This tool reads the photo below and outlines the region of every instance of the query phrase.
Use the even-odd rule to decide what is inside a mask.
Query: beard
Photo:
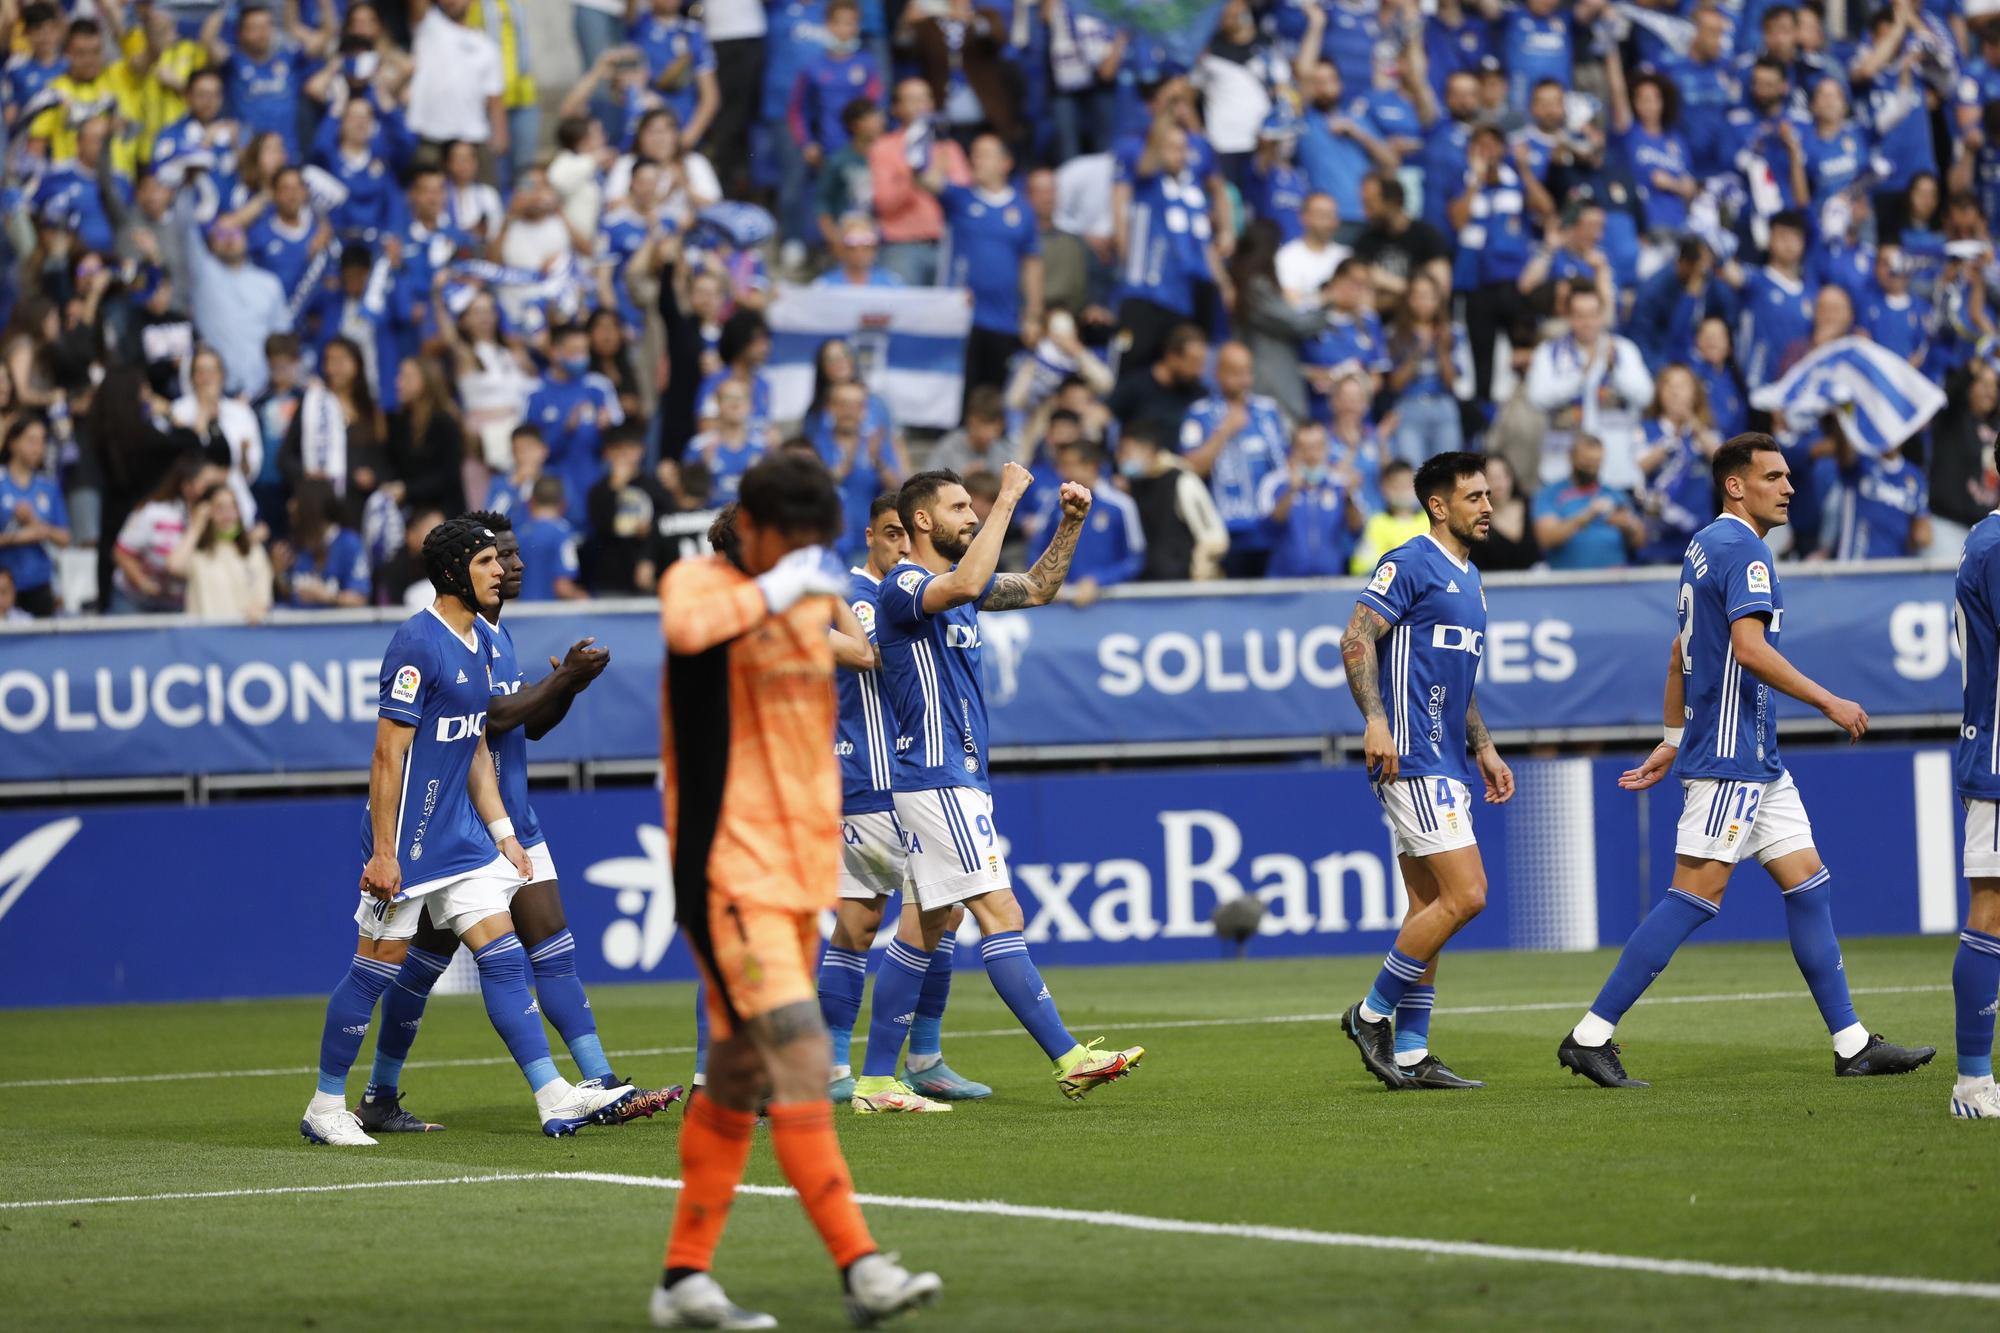
[[[976,525],[970,525],[947,537],[942,532],[933,537],[933,547],[940,555],[953,562],[961,561],[968,552],[971,538],[976,529]]]
[[[1490,520],[1482,526],[1480,520],[1475,520],[1461,527],[1456,524],[1448,524],[1448,529],[1455,538],[1469,546],[1476,546],[1484,543],[1490,536],[1491,529]]]

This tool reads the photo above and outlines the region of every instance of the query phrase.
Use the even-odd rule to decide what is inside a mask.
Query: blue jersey
[[[1677,91],[1679,103],[1679,130],[1689,146],[1692,166],[1697,175],[1705,177],[1725,172],[1729,164],[1728,113],[1742,103],[1742,83],[1734,66],[1725,56],[1704,64],[1681,55],[1663,61],[1660,72]]]
[[[347,528],[337,528],[330,540],[323,556],[317,557],[309,550],[299,549],[288,572],[292,592],[289,605],[301,608],[310,608],[327,604],[301,602],[299,595],[302,590],[312,588],[326,594],[355,593],[365,598],[370,594],[372,585],[370,565],[364,541],[358,532]]]
[[[1676,430],[1662,417],[1644,421],[1641,453],[1664,447],[1665,452],[1660,462],[1645,474],[1640,492],[1645,501],[1646,538],[1638,553],[1639,563],[1655,565],[1671,564],[1675,556],[1684,556],[1687,542],[1714,518],[1714,491],[1710,465],[1697,446],[1694,427]]]
[[[103,253],[111,251],[116,234],[94,172],[86,170],[75,160],[45,171],[31,199],[35,216],[72,234],[85,248]],[[130,186],[117,179],[114,186],[126,206],[130,204]]]
[[[973,297],[973,327],[998,332],[1015,332],[1020,326],[1020,274],[1023,260],[1040,255],[1039,232],[1035,217],[1020,194],[1011,187],[997,194],[951,184],[939,196],[949,229],[946,285],[969,288]]]
[[[346,197],[330,211],[328,220],[335,232],[345,238],[358,237],[373,244],[384,234],[400,231],[407,221],[401,189],[381,158],[370,152],[351,157],[342,151],[322,163],[346,190]]]
[[[478,618],[463,639],[430,607],[401,625],[383,658],[379,681],[378,716],[414,728],[404,767],[392,854],[403,868],[403,896],[440,886],[484,867],[494,860],[498,852],[468,794],[471,767],[484,731],[492,680],[490,665],[492,638]],[[360,835],[364,860],[375,852],[372,815],[364,808]]]
[[[259,61],[240,53],[231,57],[222,68],[230,116],[240,123],[242,142],[246,145],[261,133],[277,133],[284,141],[289,159],[295,162],[302,158],[297,133],[306,56],[299,50],[277,49],[267,60]]]
[[[992,589],[992,580],[974,601],[933,615],[923,609],[923,592],[935,575],[918,564],[903,562],[890,571],[877,588],[877,639],[895,724],[893,782],[896,791],[921,791],[960,786],[990,792],[987,768],[988,724],[981,672],[978,602]]]
[[[1858,304],[1858,323],[1876,343],[1920,366],[1926,357],[1930,341],[1931,311],[1926,303],[1906,293],[1899,297],[1877,291]]]
[[[1572,87],[1573,65],[1570,16],[1560,13],[1541,18],[1524,9],[1516,9],[1502,23],[1503,64],[1508,73],[1509,106],[1516,111],[1525,111],[1534,85],[1552,78],[1567,91]]]
[[[1267,170],[1253,160],[1245,167],[1244,202],[1256,217],[1269,219],[1277,224],[1282,241],[1289,242],[1304,234],[1300,213],[1309,189],[1303,176],[1290,163],[1276,162]]]
[[[557,599],[556,581],[559,577],[574,581],[580,577],[577,531],[566,518],[558,517],[532,517],[516,526],[518,541],[525,568],[519,601],[552,601]]]
[[[59,55],[55,61],[45,65],[36,61],[30,53],[24,51],[10,58],[0,72],[0,105],[19,113],[36,101],[52,82],[68,70],[66,58]],[[17,119],[17,125],[25,125],[25,119]]]
[[[892,770],[894,761],[891,740],[893,724],[885,669],[858,672],[842,669],[835,672],[838,708],[835,750],[841,770],[844,816],[893,810]],[[878,643],[878,581],[862,568],[852,568],[848,600],[850,609],[872,643]]]
[[[1270,543],[1258,497],[1265,478],[1282,468],[1290,437],[1277,402],[1263,395],[1251,394],[1245,405],[1245,427],[1223,445],[1212,463],[1208,481],[1218,511],[1230,534],[1232,546],[1263,550]],[[1203,445],[1228,413],[1227,401],[1216,395],[1196,401],[1183,420],[1180,443],[1182,453],[1193,452]]]
[[[1685,691],[1685,732],[1674,766],[1676,777],[1755,782],[1772,782],[1784,772],[1778,753],[1775,711],[1771,689],[1743,670],[1733,653],[1732,623],[1748,615],[1767,619],[1766,638],[1775,647],[1779,639],[1783,603],[1773,557],[1766,543],[1742,520],[1726,513],[1697,534],[1685,553],[1677,611]]]
[[[1467,751],[1465,714],[1472,701],[1487,622],[1486,604],[1478,569],[1453,557],[1428,533],[1403,544],[1381,560],[1359,600],[1390,623],[1380,670],[1384,702],[1399,757],[1399,777],[1451,777],[1469,783],[1474,778]]]
[[[1652,135],[1636,126],[1622,137],[1621,144],[1638,197],[1643,207],[1647,229],[1680,231],[1686,226],[1687,202],[1682,196],[1660,188],[1653,181],[1654,172],[1663,172],[1674,178],[1686,179],[1692,177],[1688,149],[1681,135],[1671,129]]]
[[[1891,456],[1857,455],[1853,464],[1843,469],[1826,459],[1830,475],[1822,480],[1819,491],[1825,497],[1831,533],[1823,535],[1822,545],[1829,545],[1835,558],[1845,560],[1891,559],[1911,555],[1910,538],[1913,521],[1928,512],[1928,483],[1923,470],[1898,455]]]
[[[1865,132],[1853,122],[1843,122],[1830,137],[1822,137],[1815,124],[1799,134],[1813,204],[1821,204],[1836,193],[1851,187],[1869,162],[1869,147]]]
[[[69,521],[63,493],[55,481],[45,474],[33,475],[25,487],[15,483],[10,469],[0,466],[0,534],[16,524],[16,509],[26,504],[38,521],[59,528],[68,528]],[[0,546],[0,569],[11,572],[17,590],[30,591],[50,586],[54,577],[54,564],[44,543]]]
[[[272,211],[267,211],[251,224],[247,237],[247,253],[252,263],[277,277],[288,301],[295,310],[302,309],[318,287],[336,253],[329,245],[316,256],[311,248],[316,226],[310,213],[302,213],[296,225],[287,225]]]
[[[1376,0],[1333,0],[1322,6],[1327,12],[1320,55],[1339,70],[1344,88],[1365,89],[1373,83],[1376,47],[1382,43],[1384,32]]]
[[[761,119],[768,125],[779,126],[785,121],[792,89],[801,70],[831,45],[832,39],[825,26],[825,0],[787,0],[783,4],[768,4],[768,29],[764,44],[764,79],[762,93]],[[739,95],[739,90],[728,89],[724,96]]]
[[[647,12],[628,26],[628,38],[645,56],[648,68],[648,83],[657,89],[660,77],[677,61],[685,57],[688,62],[682,82],[676,90],[659,90],[665,104],[674,111],[680,124],[686,126],[693,116],[698,100],[697,75],[716,72],[717,63],[700,22],[681,16],[666,19]]]
[[[1717,366],[1694,357],[1688,363],[1706,392],[1712,418],[1719,437],[1726,440],[1747,429],[1748,409],[1735,375],[1727,365]]]
[[[1468,287],[1515,283],[1527,262],[1531,238],[1525,224],[1525,190],[1513,165],[1501,165],[1493,184],[1481,183],[1473,195],[1466,224],[1456,232],[1460,248],[1454,277],[1455,285]]]
[[[1305,129],[1297,146],[1297,164],[1313,190],[1331,195],[1342,218],[1355,219],[1362,218],[1361,181],[1375,170],[1373,160],[1357,140],[1332,132],[1330,120],[1343,115],[1373,137],[1383,138],[1383,131],[1373,122],[1365,99],[1356,95],[1331,113],[1307,108]]]
[[[1748,274],[1743,287],[1742,323],[1736,338],[1738,362],[1748,386],[1753,391],[1779,378],[1810,343],[1816,287],[1808,281],[1791,279],[1766,266]]]
[[[1963,699],[1962,723],[1956,748],[1955,771],[1957,794],[1965,799],[2000,800],[2000,512],[1975,524],[1963,548],[1955,580],[1956,633],[1962,661]]]
[[[1187,317],[1193,314],[1194,283],[1207,278],[1206,248],[1211,237],[1208,196],[1192,171],[1176,176],[1161,174],[1134,180],[1128,216],[1128,241],[1118,299],[1142,299]]]
[[[1449,208],[1450,200],[1461,192],[1468,164],[1468,147],[1473,125],[1444,117],[1430,128],[1420,155],[1423,183],[1422,218],[1443,236],[1451,237],[1456,230],[1450,223]]]
[[[1356,539],[1348,524],[1349,498],[1341,483],[1327,476],[1297,488],[1288,470],[1271,472],[1260,485],[1258,496],[1272,551],[1265,575],[1272,578],[1335,577],[1345,576]],[[1293,502],[1282,524],[1276,519],[1274,510],[1290,494]]]
[[[528,796],[527,755],[528,738],[525,727],[516,726],[500,734],[489,746],[505,810],[514,825],[516,838],[525,849],[547,841]],[[517,694],[526,684],[510,631],[500,623],[489,623],[490,694],[497,697]]]

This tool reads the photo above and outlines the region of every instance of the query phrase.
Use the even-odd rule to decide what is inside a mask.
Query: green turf
[[[1782,946],[1691,947],[1655,989],[1657,997],[1780,991],[1796,998],[1751,1003],[1641,1004],[1620,1031],[1630,1066],[1656,1088],[1628,1095],[1591,1089],[1555,1066],[1554,1044],[1610,966],[1610,954],[1450,956],[1432,1036],[1442,1055],[1494,1086],[1477,1094],[1390,1095],[1372,1083],[1330,1023],[1161,1024],[1336,1011],[1364,990],[1373,967],[1363,959],[1052,971],[1048,978],[1074,1029],[1150,1047],[1143,1071],[1076,1107],[1063,1102],[1026,1037],[978,1035],[1011,1023],[976,970],[955,992],[945,1047],[955,1067],[998,1088],[995,1100],[936,1117],[841,1117],[842,1136],[860,1188],[878,1194],[1105,1209],[1162,1217],[1559,1248],[1834,1272],[2000,1281],[2000,1128],[1949,1121],[1950,941],[1850,941],[1847,962],[1855,986],[1926,989],[1859,997],[1863,1020],[1896,1039],[1945,1047],[1939,1062],[1909,1079],[1834,1081],[1825,1033]],[[536,1181],[397,1190],[0,1210],[0,1326],[306,1328],[639,1327],[674,1194],[642,1186]],[[509,1064],[427,1067],[423,1061],[503,1057],[475,997],[436,1000],[405,1083],[412,1105],[451,1130],[349,1151],[303,1146],[295,1131],[321,1024],[318,1000],[7,1014],[0,1080],[296,1068],[278,1075],[59,1087],[0,1086],[0,1199],[52,1199],[552,1170],[672,1176],[676,1122],[664,1119],[554,1143],[538,1135],[525,1088]],[[882,1244],[946,1276],[946,1304],[909,1326],[960,1329],[1507,1327],[1512,1329],[1879,1327],[1897,1319],[1931,1330],[2000,1328],[2000,1302],[1827,1290],[1097,1228],[1065,1222],[875,1208],[870,1219]],[[834,1280],[797,1206],[785,1198],[739,1200],[716,1272],[735,1295],[803,1328],[837,1321]],[[613,1052],[687,1045],[692,1037],[687,986],[598,987],[593,1002]],[[685,1054],[620,1057],[619,1070],[657,1082],[687,1080]],[[1548,1011],[1458,1014],[1453,1007],[1543,1003]],[[761,1143],[748,1179],[782,1183]]]

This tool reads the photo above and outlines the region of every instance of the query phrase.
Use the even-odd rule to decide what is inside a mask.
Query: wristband
[[[1663,729],[1663,743],[1676,748],[1680,748],[1685,730],[1684,727],[1669,727]]]
[[[503,817],[490,822],[486,826],[489,833],[496,845],[500,842],[515,835],[515,829],[510,817]]]

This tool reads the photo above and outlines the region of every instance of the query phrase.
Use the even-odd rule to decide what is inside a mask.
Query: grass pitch
[[[1140,1073],[1072,1107],[975,968],[960,977],[947,1020],[946,1056],[998,1095],[945,1116],[841,1118],[842,1139],[862,1191],[909,1200],[984,1201],[1273,1229],[1202,1235],[1060,1217],[872,1206],[878,1241],[946,1277],[945,1303],[906,1325],[957,1330],[1482,1327],[1518,1329],[1879,1327],[1902,1321],[1933,1330],[2000,1328],[2000,1127],[1949,1121],[1950,939],[1849,941],[1846,959],[1864,1021],[1897,1041],[1939,1045],[1937,1062],[1911,1078],[1835,1081],[1825,1031],[1782,945],[1688,948],[1619,1031],[1630,1069],[1656,1086],[1642,1094],[1599,1091],[1557,1068],[1553,1049],[1610,967],[1611,955],[1447,955],[1432,1044],[1486,1092],[1391,1095],[1370,1081],[1329,1017],[1363,992],[1376,964],[1362,958],[1050,971],[1049,980],[1074,1030],[1150,1048]],[[676,1119],[548,1141],[475,996],[435,999],[405,1082],[406,1101],[450,1130],[358,1151],[308,1147],[296,1135],[323,1012],[322,1000],[7,1013],[0,1097],[0,1327],[288,1328],[639,1328],[674,1198]],[[835,1277],[791,1200],[752,1194],[738,1199],[716,1272],[735,1298],[797,1328],[838,1323]],[[597,987],[594,1006],[620,1072],[656,1083],[689,1078],[690,986]],[[1563,1265],[1529,1252],[1361,1249],[1359,1237],[1395,1237],[1777,1269],[1824,1276],[1917,1277],[1990,1287],[1935,1295]],[[758,1144],[748,1181],[783,1184],[766,1145]],[[595,1173],[628,1180],[490,1179],[528,1173]],[[1302,1242],[1275,1229],[1351,1234]],[[142,1201],[6,1205],[142,1195]]]

